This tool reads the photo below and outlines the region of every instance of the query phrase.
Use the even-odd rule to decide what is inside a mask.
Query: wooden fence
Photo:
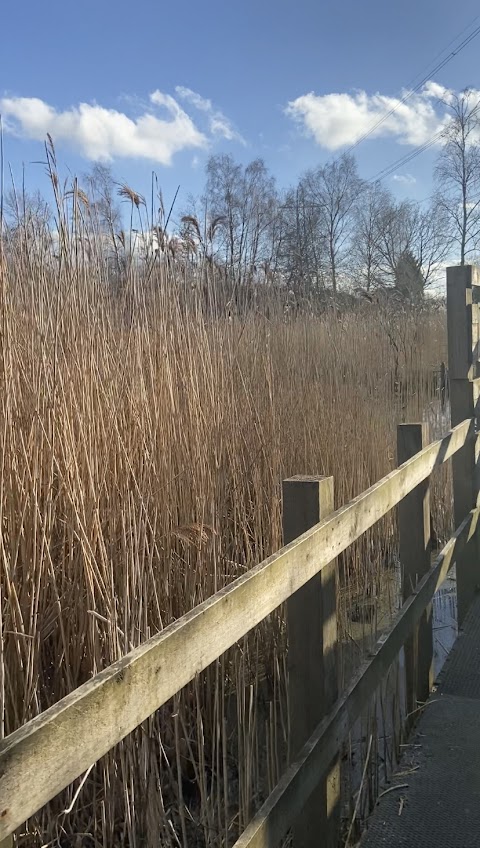
[[[477,472],[478,440],[475,423],[480,383],[478,367],[480,276],[479,269],[468,265],[447,270],[447,301],[452,429],[442,438],[429,445],[425,424],[403,424],[398,428],[398,467],[341,509],[333,510],[333,479],[296,477],[284,482],[283,497],[285,547],[7,737],[0,745],[0,846],[11,845],[14,831],[281,604],[287,602],[292,749],[295,758],[270,796],[238,840],[234,848],[273,848],[292,827],[295,843],[313,847],[321,833],[325,845],[336,845],[339,819],[339,754],[344,740],[401,649],[405,645],[408,704],[426,699],[432,683],[432,597],[454,562],[457,566],[458,613],[460,625],[479,583],[480,554],[477,530],[479,482]],[[372,653],[340,696],[337,690],[336,557],[398,504],[403,607]],[[432,471],[451,458],[453,465],[455,532],[432,565],[429,488]]]

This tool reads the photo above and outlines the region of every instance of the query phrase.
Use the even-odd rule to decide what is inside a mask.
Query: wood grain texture
[[[431,567],[431,530],[430,487],[428,478],[405,497],[398,507],[399,542],[402,583],[402,597],[404,602],[415,591],[418,581]],[[433,635],[432,606],[428,605],[418,625],[405,645],[405,656],[407,715],[411,714],[417,709],[418,703],[426,701],[433,685],[434,674],[433,661]],[[398,424],[397,431],[397,462],[402,463],[420,451],[429,442],[429,429],[427,423]]]
[[[447,320],[448,342],[448,360],[450,380],[463,379],[471,379],[477,376],[473,367],[472,304],[472,266],[447,267]]]
[[[478,285],[480,277],[479,269],[474,266],[447,268],[447,319],[450,377],[450,401],[452,426],[468,417],[478,416],[480,385],[477,377],[479,352],[478,347],[478,305],[473,304],[473,287]],[[470,440],[454,458],[452,464],[455,524],[458,525],[464,515],[478,503],[479,493],[478,443]],[[457,580],[458,622],[461,626],[475,593],[480,585],[480,543],[477,550],[473,544],[465,553],[465,558]]]
[[[330,711],[338,696],[337,639],[337,565],[334,559],[287,600],[287,608],[290,733],[290,748],[294,755],[301,749],[321,719]],[[283,520],[284,542],[288,543],[331,514],[334,509],[334,486],[332,477],[294,477],[283,482]],[[340,818],[340,766],[337,756],[325,780],[320,780],[302,812],[294,824],[294,843],[297,848],[315,848],[320,832],[326,848],[337,846]]]

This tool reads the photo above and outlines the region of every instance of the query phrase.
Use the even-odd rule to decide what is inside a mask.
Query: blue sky
[[[340,0],[334,4],[309,0],[245,0],[237,4],[216,0],[170,4],[141,0],[126,2],[49,0],[47,5],[30,0],[8,4],[2,12],[3,35],[0,56],[0,107],[4,124],[5,159],[20,182],[24,163],[27,187],[46,187],[42,166],[34,163],[43,157],[42,139],[51,131],[64,173],[82,174],[93,160],[110,161],[116,177],[148,195],[152,169],[156,171],[167,204],[180,184],[179,207],[186,203],[188,194],[202,191],[204,165],[210,153],[227,152],[243,162],[262,156],[282,187],[293,183],[303,170],[342,152],[392,106],[414,76],[426,76],[450,41],[468,26],[464,36],[480,24],[478,3],[468,0],[459,5],[443,0],[405,0],[396,4],[383,0]],[[435,97],[442,89],[480,88],[480,35],[432,79],[435,83],[410,100],[355,150],[361,176],[368,178],[434,135],[444,116]],[[430,150],[385,181],[398,195],[422,199],[430,193],[435,150]]]

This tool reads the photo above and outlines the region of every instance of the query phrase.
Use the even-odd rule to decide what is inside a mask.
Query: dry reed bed
[[[1,715],[6,735],[273,551],[281,545],[280,481],[291,474],[334,474],[337,504],[344,503],[395,466],[395,423],[420,418],[437,397],[432,369],[445,355],[444,313],[440,310],[409,310],[371,305],[347,314],[284,313],[282,296],[272,297],[272,308],[239,315],[206,309],[204,288],[189,284],[194,271],[160,264],[146,275],[140,266],[131,266],[120,289],[112,286],[105,263],[80,256],[33,262],[26,251],[14,252],[4,268],[1,296],[1,566]],[[288,738],[284,617],[281,610],[128,738],[25,828],[20,845],[152,846],[230,845],[281,772]],[[343,629],[352,600],[377,595],[395,545],[394,519],[387,519],[344,559],[348,586],[341,596]],[[440,482],[435,516],[442,533],[449,523],[449,498]]]

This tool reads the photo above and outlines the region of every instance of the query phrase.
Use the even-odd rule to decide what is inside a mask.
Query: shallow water
[[[435,594],[433,601],[433,623],[434,645],[434,661],[435,677],[437,677],[451,649],[458,634],[457,617],[457,600],[455,568],[452,569],[447,578]]]

